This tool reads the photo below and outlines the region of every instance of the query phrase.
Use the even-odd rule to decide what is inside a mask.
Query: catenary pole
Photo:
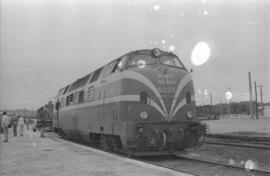
[[[254,82],[255,92],[255,109],[256,119],[258,119],[258,110],[257,97],[257,88],[256,81]]]
[[[252,87],[251,76],[251,72],[248,72],[249,82],[249,89],[250,103],[249,101],[250,109],[250,117],[253,118],[253,110],[252,95]]]

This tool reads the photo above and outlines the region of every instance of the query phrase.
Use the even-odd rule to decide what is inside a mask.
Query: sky
[[[55,96],[59,89],[114,59],[134,50],[146,48],[160,48],[167,51],[172,50],[189,69],[193,70],[192,75],[195,87],[197,105],[210,104],[209,94],[213,94],[213,103],[225,102],[225,92],[230,91],[233,95],[231,100],[236,102],[249,100],[248,72],[251,71],[253,85],[255,80],[258,85],[263,85],[263,102],[270,101],[270,3],[266,0],[238,0],[234,1],[220,0],[112,0],[1,0],[1,18],[0,98],[0,109],[36,109],[45,104]],[[207,62],[199,66],[194,65],[191,60],[191,53],[196,44],[201,41],[207,42],[211,50],[211,56]]]

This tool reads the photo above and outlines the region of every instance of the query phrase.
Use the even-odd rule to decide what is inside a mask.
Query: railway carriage
[[[37,112],[37,127],[40,128],[41,128],[42,124],[42,121],[44,121],[44,126],[46,131],[52,131],[53,129],[53,120],[54,114],[53,116],[54,106],[52,101],[51,101],[49,102],[47,103],[49,104],[46,104],[38,109]]]
[[[197,120],[194,94],[194,88],[192,78],[190,74],[175,54],[156,49],[152,49],[139,50],[128,53],[123,56],[112,61],[106,65],[60,89],[56,97],[53,126],[55,130],[65,137],[88,142],[106,149],[120,150],[133,155],[141,155],[166,154],[170,153],[200,144],[205,134],[205,125],[203,125]]]

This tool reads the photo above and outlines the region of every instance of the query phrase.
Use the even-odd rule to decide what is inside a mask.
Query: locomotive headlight
[[[192,111],[188,111],[187,114],[186,114],[189,119],[190,119],[194,116],[193,115]]]
[[[143,60],[139,60],[137,63],[137,66],[140,68],[144,68],[146,64],[147,63]]]
[[[148,118],[148,113],[146,112],[141,112],[140,114],[140,118],[144,120]]]

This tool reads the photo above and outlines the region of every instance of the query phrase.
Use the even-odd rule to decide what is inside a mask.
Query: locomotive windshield
[[[136,67],[143,68],[147,65],[152,65],[159,64],[171,66],[176,67],[181,69],[185,69],[184,65],[180,62],[176,56],[174,56],[164,55],[158,58],[155,58],[150,55],[137,55],[135,56],[129,60],[128,65],[128,67]]]
[[[157,60],[151,56],[149,55],[137,55],[135,56],[129,60],[128,65],[128,67],[144,67],[146,65],[153,65],[157,63]]]
[[[180,62],[176,56],[163,56],[159,59],[161,64],[172,66],[177,67],[183,69],[185,69],[184,65]]]

